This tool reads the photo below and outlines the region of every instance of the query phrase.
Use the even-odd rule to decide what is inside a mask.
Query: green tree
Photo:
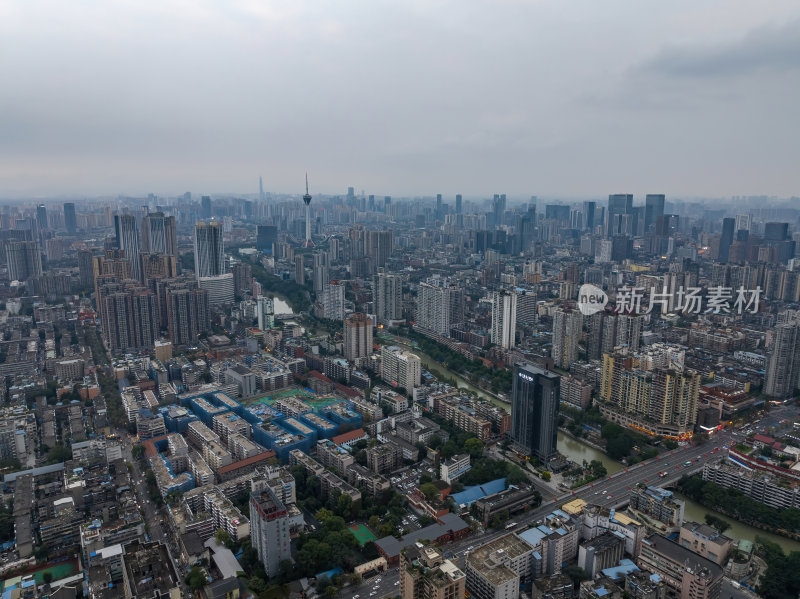
[[[225,530],[221,528],[218,528],[214,535],[214,537],[217,543],[223,545],[229,549],[231,549],[235,546],[232,538],[230,534]]]
[[[316,512],[315,517],[316,519],[324,524],[325,521],[331,518],[335,515],[332,511],[326,508],[321,508]]]
[[[571,579],[573,583],[574,587],[577,587],[582,581],[590,579],[588,575],[582,567],[576,566],[568,566],[570,567],[564,568],[563,573]]]
[[[470,455],[472,459],[477,458],[481,456],[483,452],[483,443],[477,438],[473,437],[466,440],[464,444],[464,448]]]
[[[43,575],[43,579],[44,583],[49,584],[52,582],[53,578],[53,574],[52,572],[48,570],[49,571],[45,571]]]
[[[54,464],[66,461],[72,459],[72,452],[71,448],[60,444],[57,444],[47,452],[47,462],[50,464]]]
[[[337,499],[337,511],[339,515],[348,519],[350,518],[353,505],[351,496],[343,492]]]
[[[597,478],[601,478],[607,476],[607,470],[603,464],[600,460],[592,460],[589,465],[592,471],[593,476]]]
[[[197,566],[192,566],[189,571],[185,579],[186,584],[194,591],[196,591],[203,587],[206,583],[206,577],[201,568]]]
[[[440,495],[440,491],[434,484],[430,483],[426,483],[420,487],[420,491],[425,497],[429,502],[435,498]]]
[[[723,519],[711,514],[707,513],[705,515],[705,523],[717,529],[721,533],[723,533],[731,527],[730,523]]]
[[[251,577],[248,581],[248,587],[251,591],[257,595],[259,595],[265,591],[267,587],[265,580],[259,577]]]
[[[369,517],[368,523],[370,528],[374,530],[380,525],[380,519],[377,515],[373,515]]]

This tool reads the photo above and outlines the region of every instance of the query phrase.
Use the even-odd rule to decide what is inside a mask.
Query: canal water
[[[730,528],[726,530],[725,535],[735,539],[746,539],[754,542],[756,535],[767,539],[781,546],[785,552],[800,551],[800,543],[784,537],[746,525],[724,515],[716,513],[698,503],[676,493],[685,503],[684,519],[688,521],[705,522],[705,514],[712,513],[730,523]],[[606,468],[609,474],[619,472],[624,466],[603,453],[590,446],[578,441],[559,431],[558,436],[558,450],[571,460],[580,463],[584,460],[588,462],[595,460],[601,461]]]
[[[283,299],[276,296],[272,298],[274,305],[274,312],[277,316],[277,314],[292,314],[293,312],[287,302]]]
[[[599,460],[610,475],[623,470],[624,466],[600,451],[559,431],[558,436],[558,450],[572,461],[577,462]],[[724,534],[735,539],[746,539],[754,542],[756,536],[763,537],[781,546],[785,552],[800,551],[800,542],[746,525],[724,515],[716,513],[714,514],[731,524]],[[419,356],[424,367],[436,376],[455,380],[459,388],[464,388],[474,393],[479,397],[510,411],[510,404],[500,400],[495,396],[476,387],[461,376],[448,370],[425,353],[408,347]],[[685,503],[685,520],[704,523],[706,514],[714,511],[676,493]],[[278,301],[276,297],[276,314],[278,311]]]

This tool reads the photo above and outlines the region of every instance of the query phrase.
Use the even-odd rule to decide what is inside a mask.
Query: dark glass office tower
[[[558,413],[560,398],[560,375],[528,363],[519,363],[514,366],[513,379],[511,430],[512,439],[520,451],[543,460],[549,460],[557,454]]]
[[[730,247],[733,241],[734,236],[735,218],[724,218],[722,225],[722,233],[720,238],[719,247],[718,261],[723,263],[728,262],[729,259]]]

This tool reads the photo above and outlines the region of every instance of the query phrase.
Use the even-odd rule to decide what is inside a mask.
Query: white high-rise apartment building
[[[491,296],[492,302],[492,322],[491,339],[492,343],[505,349],[511,349],[515,347],[516,324],[517,296],[515,293],[507,291],[494,291]]]
[[[379,273],[374,280],[375,315],[379,323],[386,325],[396,321],[402,320],[402,279],[397,275],[383,273]]]
[[[464,322],[464,290],[450,283],[446,279],[432,278],[425,283],[421,283],[419,287],[417,307],[417,325],[435,332],[444,336],[449,336],[452,325]]]
[[[343,320],[345,315],[345,282],[332,281],[328,284],[324,284],[322,298],[323,318],[334,320]]]
[[[386,383],[405,389],[408,394],[411,394],[414,388],[420,385],[421,381],[421,360],[417,355],[403,350],[397,346],[383,346],[381,353],[381,376]]]

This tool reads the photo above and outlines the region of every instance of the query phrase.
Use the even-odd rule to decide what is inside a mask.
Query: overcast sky
[[[800,4],[795,0],[691,0],[447,1],[425,0],[382,1],[156,0],[0,0],[0,197],[70,194],[257,192],[259,174],[267,191],[299,192],[308,169],[313,193],[343,193],[349,184],[369,194],[472,196],[503,192],[516,197],[600,197],[614,192],[665,193],[670,197],[720,197],[738,194],[800,195]]]

